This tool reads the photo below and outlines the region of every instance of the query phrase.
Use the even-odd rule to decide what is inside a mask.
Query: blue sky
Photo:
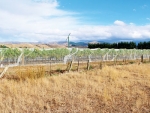
[[[60,5],[60,9],[63,9],[69,11],[74,11],[78,13],[79,13],[78,17],[82,17],[83,20],[82,21],[86,23],[84,24],[91,24],[89,23],[100,25],[108,25],[112,24],[115,20],[120,20],[129,23],[135,23],[138,25],[144,25],[149,23],[150,21],[149,19],[146,19],[150,16],[149,11],[150,13],[150,6],[149,8],[150,2],[149,0],[129,0],[131,1],[125,0],[81,0],[80,2],[77,0],[58,0],[58,1]]]
[[[0,0],[0,42],[9,41],[31,42],[44,41],[50,42],[55,41],[65,41],[68,34],[71,33],[70,40],[110,40],[108,39],[115,40],[127,40],[125,39],[133,40],[137,40],[135,39],[141,40],[150,39],[150,0],[90,0],[12,0]]]

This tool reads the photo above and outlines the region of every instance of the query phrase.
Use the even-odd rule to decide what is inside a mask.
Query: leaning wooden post
[[[6,66],[0,75],[0,80],[3,76],[4,77],[6,71],[8,70],[9,66]]]
[[[69,71],[69,68],[70,64],[71,63],[67,62],[67,66],[66,71]]]
[[[141,56],[141,61],[143,64],[143,53]]]

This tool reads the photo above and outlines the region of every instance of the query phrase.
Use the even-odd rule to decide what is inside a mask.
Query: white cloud
[[[136,9],[133,9],[133,11],[136,11]]]
[[[11,0],[7,0],[3,1],[0,1],[0,19],[1,17],[0,26],[0,34],[4,33],[9,34],[16,40],[21,40],[21,38],[27,41],[31,39],[32,40],[45,40],[47,36],[47,40],[51,38],[53,38],[52,40],[57,39],[55,38],[54,38],[50,35],[63,35],[65,32],[66,34],[65,30],[70,29],[75,26],[76,26],[78,22],[77,20],[78,19],[73,16],[76,13],[72,12],[69,12],[61,10],[57,8],[59,5],[56,0],[33,0],[35,1],[27,0],[14,0],[13,2]],[[44,34],[45,35],[40,35],[40,33]]]
[[[120,20],[115,20],[114,24],[105,26],[99,25],[82,25],[85,23],[81,23],[78,17],[76,12],[69,12],[64,10],[60,10],[58,2],[55,0],[5,0],[1,0],[0,3],[0,40],[3,41],[29,41],[27,42],[34,41],[65,41],[68,34],[71,32],[71,37],[70,35],[71,40],[81,40],[86,39],[90,40],[103,39],[108,39],[116,37],[121,39],[128,38],[134,39],[139,38],[150,38],[150,25],[140,26],[136,26],[135,24],[131,23],[126,23]]]
[[[113,23],[116,25],[121,26],[125,26],[126,25],[123,21],[117,20]]]
[[[148,20],[150,20],[150,18],[145,18]]]
[[[141,6],[143,10],[144,9],[148,7],[145,3],[145,5]]]
[[[117,38],[124,39],[128,38],[132,39],[130,40],[135,39],[150,38],[150,25],[141,26],[137,26],[134,24],[126,24],[126,26],[111,25],[109,26],[94,26],[88,27],[88,30],[86,26],[84,27],[81,28],[83,29],[79,29],[81,30],[77,32],[80,33],[78,32],[82,33],[86,33],[86,35],[89,35],[85,37],[88,37],[90,39],[92,39],[95,35],[95,40],[96,38],[99,39],[103,38],[110,39],[115,37]],[[84,37],[86,36],[82,35]],[[79,33],[78,35],[80,35]]]
[[[131,25],[135,25],[135,24],[131,22],[132,23],[128,23]]]

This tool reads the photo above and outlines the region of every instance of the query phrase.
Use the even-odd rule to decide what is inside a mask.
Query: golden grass
[[[62,74],[58,74],[58,76],[48,76],[40,77],[37,79],[31,79],[31,77],[27,77],[24,79],[16,80],[12,78],[10,80],[6,77],[0,80],[0,110],[2,113],[6,113],[10,112],[15,113],[27,113],[25,112],[34,113],[78,113],[104,113],[108,112],[117,113],[150,113],[150,64],[140,64],[142,65],[134,64],[129,65],[105,66],[102,70],[98,69],[93,69],[88,71],[84,70],[77,72],[72,72],[68,73],[66,72]],[[23,67],[26,73],[32,73],[35,67]],[[7,73],[9,76],[15,72],[16,73],[16,69],[11,68]],[[40,69],[36,68],[36,72],[41,69],[46,70],[49,67],[39,67]],[[61,64],[57,67],[53,66],[53,69],[61,68]],[[24,72],[18,69],[22,67],[17,67],[18,71],[17,72]],[[32,68],[31,72],[28,71]]]

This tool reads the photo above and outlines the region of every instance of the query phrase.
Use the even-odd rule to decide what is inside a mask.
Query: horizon
[[[70,37],[71,41],[90,40],[96,41],[97,40],[101,40],[105,41],[110,40],[114,41],[125,40],[137,40],[146,41],[150,39],[150,14],[149,16],[150,8],[150,1],[148,0],[143,1],[139,0],[133,0],[129,2],[125,0],[114,0],[116,1],[108,0],[84,0],[80,1],[74,0],[71,1],[69,0],[14,0],[13,2],[10,0],[6,0],[4,1],[0,1],[0,19],[1,17],[0,26],[0,41],[3,42],[51,42],[66,41],[68,34],[71,33]]]

